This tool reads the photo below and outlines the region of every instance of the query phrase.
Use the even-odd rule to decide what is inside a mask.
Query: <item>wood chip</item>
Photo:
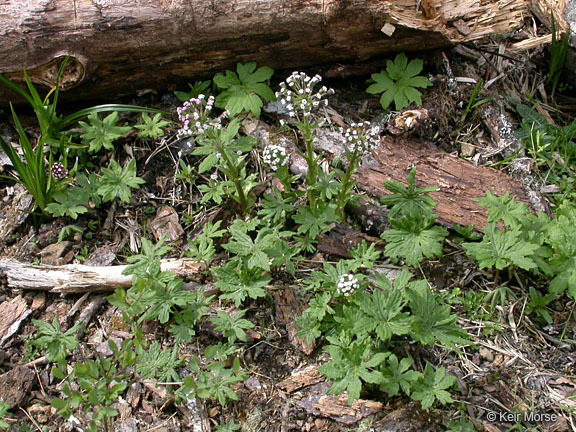
[[[185,232],[179,222],[179,218],[177,212],[172,207],[166,206],[162,206],[158,208],[156,216],[149,224],[151,230],[157,241],[158,241],[163,237],[165,237],[167,241],[174,241],[179,239]]]
[[[295,336],[295,334],[298,329],[294,321],[295,318],[301,315],[303,309],[299,302],[296,300],[293,289],[290,287],[286,287],[275,292],[274,296],[277,320],[285,326],[288,333],[288,338],[293,346],[307,355],[310,355],[313,351],[316,345],[315,341],[309,344],[304,340]]]
[[[23,367],[17,367],[4,374],[0,375],[0,400],[14,407],[20,407],[27,401],[36,378],[36,376],[33,370],[27,367],[21,366]]]
[[[320,373],[318,370],[319,365],[313,365],[300,370],[295,371],[292,375],[284,380],[278,384],[278,387],[282,389],[288,393],[292,393],[305,387],[317,384],[324,381],[324,377]]]
[[[326,396],[326,392],[331,384],[329,383],[320,383],[313,387],[305,398],[297,403],[302,408],[306,410],[309,414],[319,416],[331,418],[337,422],[348,425],[352,425],[358,422],[364,418],[377,413],[381,411],[383,407],[382,403],[368,400],[359,399],[353,402],[352,407],[348,403],[348,393],[346,392],[338,396]]]
[[[17,332],[23,320],[24,320],[29,316],[32,311],[28,308],[26,300],[20,295],[8,301],[6,301],[0,304],[0,346],[3,346],[8,339]]]
[[[42,264],[51,265],[61,265],[69,263],[71,261],[71,257],[66,254],[71,249],[72,243],[67,241],[63,241],[57,243],[51,244],[46,247],[39,252],[41,259]]]

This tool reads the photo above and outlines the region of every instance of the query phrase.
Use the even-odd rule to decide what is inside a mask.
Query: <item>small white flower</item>
[[[340,277],[337,286],[337,291],[338,293],[347,297],[355,291],[359,289],[359,283],[357,279],[354,275],[350,274],[345,274]]]
[[[272,170],[276,171],[282,166],[286,166],[289,162],[289,156],[287,153],[285,148],[277,145],[268,145],[263,149],[262,159],[265,164],[269,165]]]

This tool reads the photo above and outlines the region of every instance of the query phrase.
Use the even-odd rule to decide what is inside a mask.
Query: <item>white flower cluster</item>
[[[286,166],[289,162],[289,156],[286,151],[284,147],[276,145],[267,145],[263,151],[262,158],[264,163],[270,166],[272,170],[276,171],[282,166]]]
[[[377,148],[380,144],[380,137],[377,128],[370,128],[370,122],[360,122],[358,123],[351,123],[350,127],[345,130],[340,127],[340,132],[344,135],[349,153],[352,155],[364,156],[369,154]]]
[[[355,291],[359,289],[359,285],[358,281],[354,275],[350,274],[345,274],[339,277],[339,281],[337,285],[337,292],[347,297]]]
[[[210,129],[221,129],[221,118],[211,119],[210,116],[214,103],[214,96],[210,96],[206,99],[205,95],[201,94],[196,98],[192,98],[184,103],[182,107],[177,108],[178,119],[183,123],[182,127],[178,132],[178,138],[200,135]]]
[[[328,104],[326,97],[334,93],[334,91],[323,86],[315,92],[314,88],[322,79],[318,74],[311,78],[303,72],[293,72],[286,80],[280,84],[280,91],[276,93],[276,97],[287,110],[289,116],[299,119],[303,117],[308,117],[321,106],[327,106]]]

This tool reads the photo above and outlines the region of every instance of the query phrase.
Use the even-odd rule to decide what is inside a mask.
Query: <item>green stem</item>
[[[350,163],[347,169],[344,173],[341,179],[341,187],[338,194],[337,198],[337,202],[338,206],[337,211],[339,217],[341,221],[345,221],[345,205],[349,202],[350,198],[350,191],[353,185],[354,184],[350,181],[352,176],[356,171],[358,167],[359,159],[358,155],[355,152],[352,156]]]
[[[227,152],[218,144],[217,147],[218,151],[221,155],[226,165],[228,173],[236,188],[238,196],[239,203],[241,207],[243,215],[247,210],[247,200],[236,167],[232,162],[228,156]]]
[[[308,186],[307,191],[307,195],[308,203],[311,208],[314,208],[316,203],[316,197],[315,190],[311,187],[316,184],[317,178],[317,170],[316,159],[314,156],[314,151],[313,142],[315,135],[315,127],[309,123],[308,117],[305,117],[302,126],[302,131],[304,138],[306,150],[305,158],[308,166],[306,180]]]

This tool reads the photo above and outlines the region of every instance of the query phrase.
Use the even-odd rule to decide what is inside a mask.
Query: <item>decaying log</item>
[[[383,138],[381,146],[372,154],[377,163],[362,165],[356,175],[358,187],[376,197],[381,197],[389,193],[383,184],[387,180],[399,181],[404,183],[410,168],[414,166],[417,170],[416,187],[433,186],[440,189],[430,194],[438,204],[434,211],[440,215],[440,222],[449,225],[456,223],[462,225],[474,224],[477,228],[486,226],[486,216],[485,209],[479,206],[475,199],[484,196],[487,189],[499,196],[508,191],[517,196],[520,201],[530,204],[521,185],[509,176],[495,169],[484,167],[477,167],[457,156],[440,151],[431,143],[409,138],[388,137]]]
[[[121,274],[128,266],[124,265],[120,266],[95,267],[82,265],[69,265],[59,266],[37,265],[10,260],[0,260],[0,271],[6,275],[9,287],[13,289],[32,290],[40,290],[63,294],[90,292],[104,292],[113,291],[116,287],[129,288],[132,284],[132,277]],[[197,274],[202,265],[190,259],[181,259],[177,260],[162,260],[161,265],[162,270],[176,273],[185,278],[190,278]]]
[[[133,93],[138,90],[155,89],[208,76],[234,67],[237,62],[253,61],[281,70],[325,65],[355,64],[394,52],[432,49],[487,36],[507,33],[521,26],[529,11],[528,0],[421,0],[225,0],[140,0],[136,2],[124,0],[4,0],[0,2],[0,72],[12,79],[22,79],[22,69],[27,69],[34,82],[52,87],[60,59],[70,54],[71,61],[63,80],[64,89],[70,90],[67,100]],[[16,96],[1,89],[0,104],[4,104]]]

